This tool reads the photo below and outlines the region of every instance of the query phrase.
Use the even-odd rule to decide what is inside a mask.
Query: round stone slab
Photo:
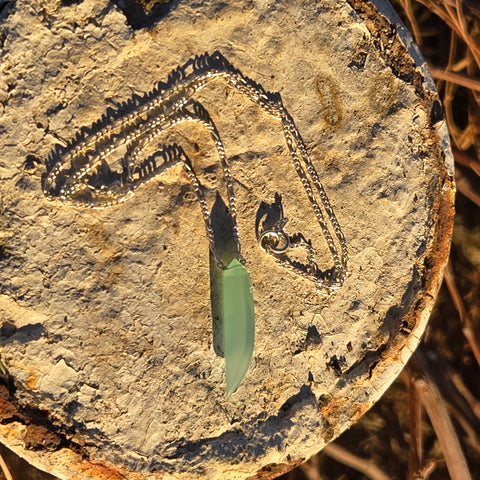
[[[9,397],[4,388],[0,441],[33,464],[62,478],[197,479],[272,478],[311,456],[349,427],[380,397],[400,371],[421,339],[447,260],[453,213],[453,163],[440,106],[432,81],[411,38],[385,2],[377,1],[173,1],[151,29],[132,28],[123,12],[107,0],[68,2],[19,0],[2,12],[0,179],[1,357],[14,386]],[[332,268],[332,257],[287,148],[281,122],[219,78],[193,96],[210,115],[224,144],[237,198],[238,233],[251,280],[255,305],[255,344],[249,369],[235,393],[226,397],[224,361],[211,288],[213,266],[201,211],[181,164],[173,167],[139,189],[128,201],[95,211],[46,199],[41,186],[51,159],[82,135],[108,124],[115,111],[138,107],[155,89],[181,80],[182,65],[198,66],[198,55],[218,53],[264,90],[279,96],[301,135],[345,237],[349,254],[347,280],[329,297],[318,295],[314,283],[281,267],[258,246],[258,227],[272,208],[282,206],[289,234],[301,233],[316,251],[319,270]],[[197,122],[181,122],[157,142],[180,145],[191,160],[215,222],[229,217],[225,178],[208,130]],[[104,173],[115,177],[115,166],[105,161]]]

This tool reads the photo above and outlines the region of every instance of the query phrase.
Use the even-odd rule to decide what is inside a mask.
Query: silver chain
[[[146,103],[135,108],[133,112],[117,119],[80,141],[61,155],[55,155],[50,163],[51,167],[43,182],[43,192],[49,198],[59,198],[63,202],[95,208],[103,208],[113,206],[130,198],[140,186],[150,181],[175,165],[182,165],[200,205],[211,251],[220,268],[225,268],[215,248],[215,238],[209,210],[200,183],[189,158],[179,145],[163,145],[157,153],[163,160],[158,163],[155,155],[139,160],[148,144],[176,125],[189,121],[198,122],[208,130],[214,143],[224,172],[235,246],[239,261],[244,263],[237,224],[237,203],[234,191],[233,180],[222,140],[214,123],[203,106],[191,97],[214,79],[221,79],[256,104],[268,114],[282,122],[284,135],[296,170],[321,229],[335,264],[330,270],[320,271],[316,263],[314,250],[310,243],[299,235],[289,236],[284,230],[287,219],[281,219],[272,229],[263,231],[259,237],[260,246],[283,267],[314,282],[319,292],[329,294],[344,283],[347,270],[348,253],[344,237],[328,198],[294,121],[284,107],[279,95],[268,93],[259,85],[244,76],[218,52],[197,57],[170,74],[168,88],[154,92]],[[121,148],[127,149],[122,158],[122,174],[110,172],[106,159]],[[287,253],[295,249],[302,249],[307,252],[308,266],[303,265],[290,259]],[[110,180],[105,180],[104,176],[111,176]]]

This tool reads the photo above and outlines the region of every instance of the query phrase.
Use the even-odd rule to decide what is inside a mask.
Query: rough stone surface
[[[295,464],[315,453],[364,413],[391,383],[418,342],[424,328],[447,254],[453,189],[451,159],[432,84],[411,41],[400,27],[400,35],[370,1],[173,1],[168,14],[151,29],[132,30],[120,9],[106,0],[70,2],[16,0],[1,22],[0,127],[0,180],[1,355],[15,381],[18,404],[44,410],[69,446],[29,452],[21,422],[1,422],[0,440],[62,478],[115,478],[109,465],[131,478],[247,478],[269,464]],[[279,92],[302,135],[335,210],[350,250],[349,271],[345,285],[329,298],[317,296],[314,285],[282,269],[259,249],[255,236],[255,219],[261,202],[272,203],[277,192],[281,195],[290,233],[298,230],[314,242],[322,267],[330,267],[330,256],[287,151],[279,123],[219,80],[196,96],[213,118],[225,144],[237,190],[240,235],[255,294],[256,338],[252,364],[236,394],[225,398],[223,361],[214,348],[210,308],[208,244],[198,204],[180,167],[145,186],[128,202],[106,210],[82,210],[46,200],[42,192],[43,163],[56,144],[68,144],[82,127],[89,127],[109,108],[150,91],[174,69],[196,55],[219,50],[236,68],[271,92]],[[191,156],[211,206],[219,193],[227,204],[223,174],[208,135],[200,126],[182,124],[172,136]]]

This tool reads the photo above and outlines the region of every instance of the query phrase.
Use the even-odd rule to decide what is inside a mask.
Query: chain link
[[[74,145],[62,156],[56,160],[44,180],[43,191],[48,198],[58,198],[65,203],[80,204],[93,208],[111,207],[130,198],[140,186],[150,181],[175,165],[182,165],[200,205],[210,248],[218,265],[225,268],[215,248],[215,237],[209,209],[204,197],[200,183],[189,158],[179,145],[164,145],[153,155],[141,161],[141,156],[150,143],[178,124],[189,121],[198,122],[208,130],[213,141],[224,172],[235,246],[239,261],[246,263],[242,255],[237,220],[237,202],[234,191],[234,183],[223,144],[216,126],[203,106],[192,98],[194,94],[215,79],[221,79],[257,105],[269,115],[281,121],[285,138],[296,172],[299,177],[315,215],[334,262],[333,268],[323,271],[319,270],[315,260],[315,251],[309,242],[298,236],[288,236],[283,229],[287,220],[283,218],[277,228],[260,234],[260,245],[282,267],[315,283],[319,292],[328,294],[343,285],[347,271],[348,254],[345,239],[325,191],[294,121],[284,107],[279,94],[267,93],[262,87],[240,73],[219,52],[196,57],[170,74],[169,79],[170,87],[154,93],[148,102],[129,114],[119,118]],[[106,160],[122,147],[126,149],[122,162],[123,172],[112,181],[108,182],[103,179],[102,172],[108,170]],[[308,267],[290,259],[286,253],[294,249],[304,249],[307,253]],[[157,162],[156,156],[162,157],[162,164]]]

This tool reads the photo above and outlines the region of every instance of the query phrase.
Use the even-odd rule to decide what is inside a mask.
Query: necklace
[[[251,281],[241,249],[237,219],[237,205],[232,178],[223,143],[215,124],[203,106],[191,97],[215,79],[220,79],[260,107],[267,114],[280,121],[295,170],[302,184],[333,259],[333,267],[322,272],[316,265],[314,248],[301,234],[289,235],[284,230],[288,220],[282,216],[271,228],[264,230],[257,235],[260,247],[282,267],[315,283],[318,293],[329,294],[343,285],[346,276],[348,256],[346,242],[331,205],[299,132],[281,100],[280,95],[266,92],[262,87],[240,73],[218,52],[196,57],[170,73],[166,87],[153,91],[141,105],[130,105],[132,112],[114,119],[102,128],[93,126],[90,133],[63,152],[54,154],[47,163],[49,170],[43,181],[43,190],[48,199],[59,198],[63,203],[94,208],[111,207],[130,198],[140,186],[154,179],[173,166],[182,165],[200,206],[211,251],[218,266],[222,271],[222,312],[227,395],[232,394],[238,387],[248,369],[253,351],[255,326],[254,305]],[[225,266],[215,248],[215,234],[211,221],[211,215],[200,184],[191,162],[180,145],[165,145],[153,155],[144,156],[151,142],[183,122],[198,122],[210,133],[224,172],[236,256]],[[295,249],[303,249],[307,252],[308,266],[291,259],[288,253]],[[106,160],[116,156],[122,171],[112,171]]]

